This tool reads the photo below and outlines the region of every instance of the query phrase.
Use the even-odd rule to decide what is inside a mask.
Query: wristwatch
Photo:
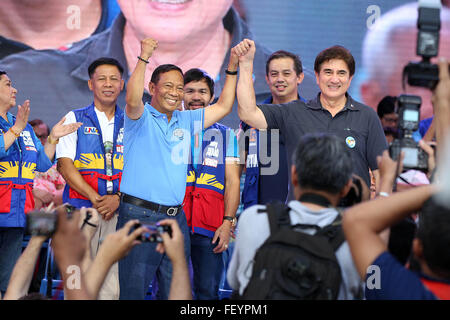
[[[237,221],[236,217],[225,216],[224,215],[223,220],[226,220],[231,221],[232,227],[234,227],[236,225]]]

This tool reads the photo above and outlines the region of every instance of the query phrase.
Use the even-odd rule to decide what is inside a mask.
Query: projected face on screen
[[[214,1],[208,0],[148,0],[117,0],[119,5],[128,22],[139,37],[151,37],[160,41],[179,41],[188,36],[201,31],[214,33],[217,26],[231,6],[233,0],[218,0]],[[191,44],[195,47],[195,42]],[[201,37],[202,33],[197,36]]]

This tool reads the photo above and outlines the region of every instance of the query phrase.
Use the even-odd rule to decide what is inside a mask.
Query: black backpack
[[[272,299],[329,300],[337,299],[341,282],[341,270],[336,257],[335,252],[345,240],[341,225],[341,218],[340,213],[333,223],[323,228],[313,225],[291,225],[289,214],[290,209],[283,203],[270,203],[263,212],[267,212],[270,226],[270,236],[258,250],[255,255],[252,275],[241,299],[250,299],[255,300]],[[298,230],[309,228],[318,229],[314,235],[310,235]]]

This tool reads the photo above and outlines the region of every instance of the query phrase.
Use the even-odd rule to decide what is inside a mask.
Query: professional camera
[[[422,57],[422,62],[411,62],[403,69],[403,86],[406,77],[409,85],[414,86],[427,87],[425,88],[434,89],[439,80],[439,70],[437,65],[430,62],[432,58],[438,56],[439,44],[440,16],[441,0],[419,0],[418,19],[417,23],[418,27],[417,45],[416,50],[417,55]]]
[[[41,236],[50,237],[56,232],[57,226],[57,217],[56,212],[32,211],[27,214],[26,219],[26,234],[30,234],[32,236]]]
[[[418,130],[420,115],[421,98],[419,96],[407,95],[400,95],[397,100],[398,104],[399,124],[399,138],[393,141],[389,148],[390,155],[392,159],[397,160],[402,150],[404,153],[403,167],[405,171],[412,169],[424,171],[427,171],[428,167],[428,156],[426,152],[420,148],[413,138],[412,136],[413,132]]]
[[[146,224],[137,223],[131,228],[130,233],[131,233],[138,228],[142,226],[148,229],[149,231],[142,234],[141,236],[136,239],[143,242],[155,242],[162,243],[163,241],[162,237],[161,236],[162,233],[167,232],[171,238],[172,234],[172,231],[171,226],[167,225],[160,225],[156,223]]]
[[[57,228],[57,215],[56,211],[49,212],[36,210],[29,212],[26,216],[26,226],[25,233],[34,236],[41,236],[50,237],[56,232]],[[67,217],[71,219],[73,212],[78,209],[71,205],[65,205],[64,207],[67,213]],[[90,214],[88,213],[86,219],[89,220]]]

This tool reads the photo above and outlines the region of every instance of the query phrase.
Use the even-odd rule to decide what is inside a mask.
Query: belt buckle
[[[177,207],[169,207],[171,208],[167,209],[166,214],[169,216],[176,216],[178,209]]]

